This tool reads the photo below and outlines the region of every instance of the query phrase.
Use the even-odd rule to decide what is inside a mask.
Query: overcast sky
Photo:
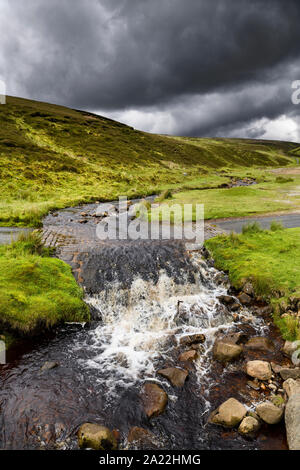
[[[291,103],[291,85],[294,80],[300,80],[300,0],[40,0],[0,0],[0,77],[7,83],[7,94],[52,102],[99,113],[127,123],[139,129],[160,133],[201,136],[224,136],[278,139],[300,141],[300,107]]]

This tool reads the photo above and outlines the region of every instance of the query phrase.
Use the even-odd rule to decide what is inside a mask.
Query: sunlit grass
[[[18,241],[6,246],[0,246],[0,328],[11,332],[15,335],[25,335],[32,334],[49,329],[58,324],[68,321],[87,321],[89,317],[88,309],[83,301],[83,294],[72,275],[70,267],[63,262],[50,256],[50,251],[43,246],[39,235],[30,233],[21,235]]]
[[[240,288],[248,279],[252,282],[258,295],[263,295],[273,304],[275,313],[274,318],[286,339],[300,339],[299,319],[292,317],[281,318],[276,307],[282,301],[292,296],[300,299],[300,228],[292,229],[285,229],[273,223],[271,231],[262,230],[259,226],[251,224],[241,235],[234,234],[221,236],[206,241],[206,246],[212,253],[216,263],[216,267],[229,272],[230,280],[235,287]]]

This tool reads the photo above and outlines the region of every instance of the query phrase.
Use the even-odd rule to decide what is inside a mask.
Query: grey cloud
[[[272,119],[284,113],[296,113],[290,102],[290,81],[300,78],[297,74],[300,61],[300,3],[296,0],[192,0],[76,0],[0,0],[0,76],[5,77],[11,94],[60,103],[76,108],[100,110],[109,115],[125,116],[129,109],[143,113],[165,113],[170,116],[173,124],[172,132],[189,135],[217,135],[221,132],[231,133],[254,120],[264,117]]]

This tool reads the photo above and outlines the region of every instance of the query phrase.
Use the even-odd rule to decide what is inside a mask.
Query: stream
[[[246,440],[234,430],[227,430],[208,423],[209,414],[229,397],[236,397],[251,410],[261,399],[260,393],[247,387],[247,377],[243,370],[243,359],[225,367],[212,359],[212,347],[217,336],[225,333],[241,331],[250,336],[267,335],[274,341],[275,349],[267,359],[273,359],[280,355],[281,341],[277,331],[266,319],[255,316],[251,310],[240,306],[237,319],[226,305],[220,303],[219,296],[232,292],[226,275],[216,270],[211,262],[204,259],[201,250],[188,252],[183,241],[170,240],[142,241],[114,241],[98,242],[95,236],[95,204],[50,214],[44,221],[44,239],[57,246],[57,255],[71,265],[75,276],[85,290],[85,300],[91,309],[93,321],[89,324],[68,324],[43,337],[19,346],[8,353],[8,364],[0,367],[0,449],[78,449],[76,433],[80,425],[86,422],[99,423],[118,432],[120,449],[126,449],[128,433],[131,427],[138,426],[151,431],[157,437],[152,448],[167,449],[286,449],[284,426],[262,427],[256,440]],[[157,383],[168,393],[168,404],[164,413],[149,420],[144,412],[141,396],[141,388],[145,382]],[[194,363],[181,364],[177,357],[188,348],[182,344],[182,338],[196,334],[205,334],[205,342],[197,347],[198,357]],[[183,388],[176,388],[156,373],[160,368],[175,367],[186,367],[190,374]],[[47,360],[56,363],[57,367],[44,371],[40,370]],[[256,353],[249,351],[249,357],[254,358]]]

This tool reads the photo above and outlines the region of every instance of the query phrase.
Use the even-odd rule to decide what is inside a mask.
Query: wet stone
[[[242,293],[238,295],[238,299],[242,305],[250,305],[252,301],[251,297],[243,292]]]
[[[43,372],[51,370],[59,366],[60,365],[56,362],[49,361],[45,362],[43,366],[41,368],[41,372]]]
[[[245,347],[249,350],[258,350],[266,352],[270,352],[274,351],[274,345],[271,340],[265,337],[251,337],[245,345]]]
[[[184,346],[199,343],[204,343],[206,338],[204,334],[193,334],[195,335],[182,336],[184,337],[180,338],[180,345]]]
[[[240,425],[238,430],[240,434],[247,436],[253,436],[260,428],[260,422],[256,419],[254,417],[248,416],[243,419],[243,420]]]
[[[272,372],[270,364],[268,362],[264,361],[254,360],[256,361],[249,361],[246,365],[246,371],[249,376],[256,378],[260,380],[267,380],[271,379],[272,376]]]
[[[241,355],[242,351],[242,347],[236,344],[223,341],[217,340],[214,345],[213,352],[214,358],[224,363],[232,361],[236,359]]]
[[[188,361],[191,362],[195,360],[196,360],[198,355],[196,350],[191,350],[189,351],[183,352],[178,358],[180,362],[184,362]]]
[[[256,411],[260,418],[265,422],[270,425],[279,423],[283,417],[284,412],[283,408],[280,408],[276,406],[270,402],[266,402],[261,404],[257,406]]]
[[[162,369],[158,371],[158,374],[170,381],[171,384],[175,387],[183,387],[186,379],[188,376],[188,372],[185,370],[177,368],[165,368],[167,369]]]
[[[141,396],[144,407],[145,412],[148,417],[149,418],[157,416],[164,412],[167,405],[168,400],[168,396],[166,392],[162,388],[156,384],[151,383],[147,383],[143,385]]]
[[[216,424],[226,427],[232,428],[238,425],[243,419],[246,415],[247,411],[244,405],[234,398],[231,398],[225,402],[216,410],[212,414],[210,418],[210,422]]]
[[[115,450],[117,447],[117,442],[112,432],[107,428],[103,426],[96,424],[86,423],[81,426],[78,432],[78,444],[80,448],[89,448],[95,450],[107,450],[105,451]]]

